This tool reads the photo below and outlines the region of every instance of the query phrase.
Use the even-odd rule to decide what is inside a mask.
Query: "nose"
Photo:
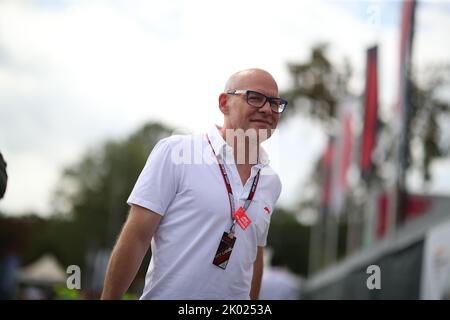
[[[263,106],[259,108],[259,112],[264,113],[269,115],[273,112],[269,101],[266,101],[266,102]]]

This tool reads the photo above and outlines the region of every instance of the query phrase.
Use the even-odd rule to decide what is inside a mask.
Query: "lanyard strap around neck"
[[[230,232],[234,230],[234,226],[236,221],[234,217],[235,207],[233,194],[231,184],[228,175],[224,166],[215,152],[208,135],[206,135],[209,144],[216,159],[222,175],[227,191],[229,199],[230,204],[230,208],[232,223],[230,230]],[[244,211],[246,211],[250,205],[256,192],[257,185],[259,181],[260,169],[259,169],[256,175],[253,179],[252,186],[243,207]]]

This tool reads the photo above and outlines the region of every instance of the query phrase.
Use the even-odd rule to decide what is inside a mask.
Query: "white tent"
[[[67,275],[64,269],[53,255],[49,254],[46,254],[33,263],[20,269],[18,276],[18,280],[23,283],[36,284],[45,284],[66,283]]]

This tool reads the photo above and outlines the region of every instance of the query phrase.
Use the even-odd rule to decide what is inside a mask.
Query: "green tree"
[[[302,63],[289,63],[287,67],[290,73],[292,86],[281,94],[287,97],[290,103],[288,112],[299,113],[319,123],[326,132],[333,132],[337,116],[337,105],[344,98],[351,94],[349,84],[352,74],[351,66],[346,59],[342,65],[333,64],[327,54],[327,44],[320,44],[312,48],[309,60]],[[425,72],[421,72],[421,81],[415,76],[412,80],[412,97],[409,148],[409,157],[410,163],[421,171],[425,182],[431,180],[430,167],[432,160],[449,154],[449,148],[448,139],[443,139],[441,127],[439,121],[449,116],[449,105],[442,94],[448,87],[449,81],[449,66],[438,65],[434,67],[427,67]],[[392,163],[394,153],[392,139],[393,130],[390,123],[379,117],[377,149],[377,157],[375,157],[375,173],[370,182],[381,185],[385,183],[382,172],[385,166]],[[321,186],[321,168],[319,158],[305,188],[309,192],[304,192],[299,204],[300,211],[307,210],[314,210],[318,213],[319,209]],[[355,198],[362,194],[350,191],[348,199],[347,208],[360,208],[357,203],[364,204],[364,200]],[[413,159],[412,155],[413,145],[420,148],[421,157]],[[345,224],[340,225],[341,229],[346,230]],[[359,115],[363,116],[363,109]],[[361,185],[357,188],[366,188]],[[282,120],[288,118],[283,116]]]
[[[309,234],[310,230],[310,227],[302,225],[297,221],[293,212],[277,208],[274,212],[271,220],[270,231],[268,236],[267,245],[272,248],[274,252],[282,263],[292,271],[302,276],[306,276],[308,271]]]
[[[317,121],[326,127],[332,126],[333,122],[336,117],[336,110],[339,100],[349,95],[349,90],[348,85],[352,72],[349,62],[345,60],[342,66],[333,65],[327,55],[327,44],[318,44],[312,48],[310,57],[308,61],[304,63],[288,63],[287,67],[290,73],[292,86],[281,93],[290,101],[289,112],[298,112]],[[281,119],[287,119],[282,117]]]
[[[169,128],[157,123],[149,123],[135,133],[122,141],[108,141],[99,147],[89,150],[79,162],[65,170],[55,193],[54,202],[54,208],[55,214],[41,238],[45,242],[50,241],[45,245],[54,247],[57,255],[67,264],[77,264],[88,271],[87,254],[102,248],[111,249],[126,218],[129,208],[126,201],[152,149],[159,140],[170,135],[171,131]]]
[[[333,64],[327,54],[327,44],[318,44],[311,49],[311,54],[308,61],[304,62],[289,63],[288,67],[291,77],[291,84],[293,85],[282,93],[290,102],[290,108],[288,112],[297,113],[309,118],[317,123],[327,132],[333,133],[335,130],[337,114],[337,107],[340,101],[350,95],[349,84],[352,72],[349,62],[346,59],[342,65]],[[325,216],[320,213],[321,175],[321,170],[322,166],[319,158],[314,167],[312,174],[304,188],[307,191],[299,194],[299,201],[298,208],[301,214],[306,211],[315,212],[318,217],[316,225],[311,232],[317,232],[325,228]],[[302,243],[303,250],[309,253],[309,240]],[[301,270],[303,274],[307,273],[308,262],[303,262]],[[323,252],[320,244],[316,244],[319,248],[313,249]],[[345,231],[345,224],[341,223],[340,228]],[[338,237],[345,238],[345,234],[340,233]],[[341,255],[342,249],[340,245],[338,254]]]
[[[419,169],[422,174],[423,180],[427,185],[432,179],[430,169],[431,164],[433,160],[442,157],[448,156],[450,152],[450,146],[448,139],[444,139],[442,133],[442,124],[440,120],[448,119],[450,115],[450,102],[443,96],[443,92],[448,91],[450,83],[450,65],[440,64],[427,66],[420,74],[420,80],[417,73],[413,74],[411,108],[411,123],[409,145],[408,166],[413,166]],[[420,148],[420,156],[413,157],[413,147]]]

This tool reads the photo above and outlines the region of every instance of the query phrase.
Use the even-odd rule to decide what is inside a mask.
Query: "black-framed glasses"
[[[249,90],[229,90],[226,94],[235,95],[246,95],[246,99],[248,104],[255,107],[259,108],[263,107],[266,103],[268,101],[273,112],[278,113],[282,113],[285,109],[288,103],[289,102],[281,98],[264,96],[266,95],[255,91]]]

